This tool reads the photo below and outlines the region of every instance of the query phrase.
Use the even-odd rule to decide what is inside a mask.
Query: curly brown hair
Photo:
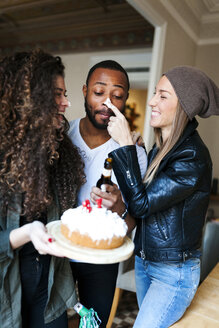
[[[1,157],[0,166],[0,186],[3,199],[6,205],[13,193],[18,192],[23,194],[23,214],[30,220],[37,218],[45,211],[57,195],[61,209],[61,213],[68,208],[76,206],[78,190],[85,180],[83,171],[84,165],[78,149],[72,143],[67,134],[69,126],[67,120],[63,120],[62,127],[58,118],[58,107],[55,101],[55,94],[56,80],[58,76],[64,77],[64,66],[60,57],[56,57],[39,50],[27,52],[22,52],[3,59],[0,63],[0,153]]]

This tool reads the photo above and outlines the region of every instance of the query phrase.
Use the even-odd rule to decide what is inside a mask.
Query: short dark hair
[[[117,62],[113,60],[106,60],[98,63],[91,67],[88,73],[86,81],[86,85],[88,86],[89,81],[92,74],[97,68],[102,68],[119,71],[123,73],[126,76],[128,89],[129,91],[130,86],[129,79],[128,75],[125,69]]]

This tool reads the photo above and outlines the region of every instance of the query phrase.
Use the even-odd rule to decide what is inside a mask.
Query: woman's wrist
[[[134,145],[133,141],[131,137],[131,135],[130,138],[125,139],[127,140],[123,140],[119,141],[119,143],[121,147],[130,145]]]
[[[120,215],[121,218],[125,220],[126,217],[128,213],[128,210],[125,204],[124,205],[124,210],[123,211]]]
[[[29,223],[24,225],[19,228],[15,229],[11,231],[9,237],[10,243],[12,248],[15,249],[29,242],[30,240],[30,234],[31,224],[33,223]]]

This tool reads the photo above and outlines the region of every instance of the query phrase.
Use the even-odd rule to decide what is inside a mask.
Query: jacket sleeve
[[[19,201],[21,200],[21,196],[19,195],[14,196],[13,202],[12,200],[11,200],[9,208],[7,211],[7,213],[3,214],[2,199],[0,194],[0,263],[6,260],[7,259],[13,259],[15,255],[15,250],[12,249],[9,238],[10,232],[14,229],[15,229],[19,227],[20,209]]]
[[[209,169],[205,161],[199,161],[194,152],[189,149],[182,151],[177,154],[175,153],[173,158],[166,165],[147,187],[142,181],[138,164],[135,147],[133,146],[126,146],[117,149],[110,153],[110,155],[113,159],[113,169],[117,178],[120,188],[128,205],[129,213],[138,218],[143,218],[157,212],[165,210],[183,200],[190,195],[199,187],[200,177],[206,173],[206,169]]]
[[[133,144],[133,146],[127,146],[121,147],[109,153],[109,156],[113,158],[113,170],[117,179],[119,186],[125,200],[128,205],[128,209],[131,215],[135,217],[139,217],[144,216],[147,211],[148,204],[145,185],[142,183],[142,179],[139,165],[137,155],[136,148]],[[144,207],[141,211],[135,211],[139,204]]]
[[[14,252],[11,246],[9,239],[9,235],[12,229],[8,229],[4,231],[1,230],[1,227],[0,229],[0,262],[4,261],[8,258],[9,258],[13,259],[14,255]]]

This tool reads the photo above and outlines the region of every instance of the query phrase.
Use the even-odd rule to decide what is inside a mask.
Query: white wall
[[[84,102],[82,92],[82,87],[85,82],[88,69],[89,55],[85,53],[86,54],[69,54],[65,55],[59,54],[61,57],[66,68],[65,73],[65,82],[67,90],[68,99],[71,103],[71,107],[67,109],[66,114],[67,119],[71,120],[80,117],[84,116]]]
[[[213,166],[213,177],[218,178],[219,180],[219,153],[218,149],[219,139],[219,116],[213,116],[207,119],[198,118],[199,126],[198,130],[203,140],[207,146],[210,152],[212,158]],[[196,62],[196,66],[201,69],[205,72],[213,79],[215,83],[219,86],[219,44],[212,44],[199,46],[197,48]],[[210,207],[214,209],[215,215],[217,217],[219,217],[219,205],[218,201],[210,201]],[[219,194],[219,188],[218,191]]]
[[[213,116],[207,119],[199,119],[199,131],[204,141],[208,147],[212,157],[213,163],[213,176],[219,178],[219,153],[218,149],[219,131],[219,116]],[[197,47],[196,66],[201,69],[211,77],[219,87],[219,43],[214,45],[209,45],[201,46]]]

